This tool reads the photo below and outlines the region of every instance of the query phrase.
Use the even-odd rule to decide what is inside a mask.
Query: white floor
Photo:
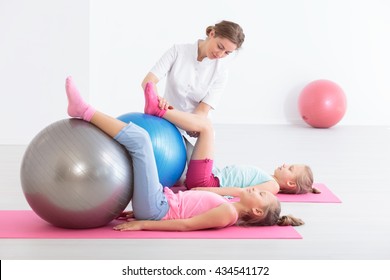
[[[290,259],[338,260],[351,259],[390,259],[390,167],[390,127],[346,126],[336,126],[330,129],[315,129],[305,126],[285,126],[217,125],[216,130],[216,156],[218,166],[233,163],[258,165],[269,172],[282,163],[308,163],[315,173],[315,181],[324,183],[342,200],[341,204],[326,204],[282,203],[282,213],[292,214],[305,220],[306,225],[296,228],[304,238],[300,240],[125,240],[74,240],[0,239],[0,259],[114,259],[118,260],[145,259],[249,259],[283,260]],[[19,175],[19,169],[25,146],[0,146],[0,209],[30,209],[21,190]]]

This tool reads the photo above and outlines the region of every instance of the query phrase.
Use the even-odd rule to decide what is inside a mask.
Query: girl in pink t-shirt
[[[289,216],[280,217],[280,203],[274,195],[267,191],[260,191],[255,188],[246,188],[241,194],[238,202],[231,203],[221,196],[212,192],[202,191],[188,191],[175,194],[168,188],[163,188],[159,182],[157,169],[150,137],[144,129],[132,123],[128,124],[97,111],[83,100],[70,76],[66,81],[66,91],[68,98],[68,114],[72,117],[76,117],[92,123],[124,146],[132,157],[134,174],[134,186],[132,202],[133,211],[124,213],[124,218],[135,218],[135,219],[116,226],[114,230],[151,230],[184,231],[226,227],[234,224],[241,225],[300,225],[304,223],[300,220]],[[193,157],[206,158],[213,151],[208,150],[208,145],[202,145],[209,137],[213,137],[213,133],[209,134],[207,129],[196,128],[196,123],[188,120],[194,114],[186,113],[170,109],[169,120],[184,129],[201,132],[194,150]],[[159,110],[157,97],[148,85],[145,91],[146,103],[145,111],[149,113],[157,108],[153,114],[163,116],[166,112]]]

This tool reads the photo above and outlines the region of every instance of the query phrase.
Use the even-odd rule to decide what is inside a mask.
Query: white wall
[[[380,0],[315,0],[287,0],[271,1],[249,0],[239,2],[235,0],[211,1],[207,0],[189,1],[174,0],[134,2],[135,1],[93,1],[91,7],[91,85],[93,102],[112,114],[142,110],[142,95],[140,91],[140,83],[144,76],[166,49],[176,42],[193,42],[199,38],[204,38],[204,31],[207,26],[223,19],[235,20],[243,26],[247,38],[231,69],[230,81],[221,105],[214,115],[215,123],[255,123],[276,124],[301,123],[297,107],[297,101],[300,90],[310,81],[323,78],[333,80],[343,88],[348,98],[348,111],[339,125],[390,125],[390,84],[388,80],[390,76],[390,16],[390,1]]]
[[[79,1],[75,0],[37,1],[22,0],[10,1],[0,0],[0,68],[1,90],[0,117],[2,130],[0,144],[27,144],[35,134],[48,124],[66,116],[64,106],[66,100],[63,89],[64,78],[69,74],[73,75],[84,96],[99,109],[116,116],[127,112],[142,111],[143,99],[140,84],[143,78],[156,61],[172,44],[193,42],[205,36],[204,32],[206,27],[223,19],[232,20],[242,24],[247,38],[241,51],[232,60],[229,83],[223,100],[214,116],[215,123],[245,123],[278,124],[301,123],[296,103],[300,90],[310,81],[321,78],[333,80],[343,88],[348,97],[348,111],[339,125],[390,125],[390,82],[390,43],[388,38],[390,33],[390,2],[385,0],[293,0],[266,1],[258,0],[213,0],[184,1],[178,0],[151,0],[147,1],[107,0]]]
[[[77,77],[81,86],[87,93],[89,88],[89,1],[67,0],[54,1],[48,0],[0,0],[0,123],[0,144],[27,144],[38,132],[51,123],[66,117],[66,97],[64,91],[64,79],[70,73]]]

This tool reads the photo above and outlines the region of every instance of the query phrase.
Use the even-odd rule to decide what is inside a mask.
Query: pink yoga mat
[[[306,194],[278,194],[276,195],[282,203],[283,202],[293,202],[316,203],[341,203],[341,200],[328,189],[324,184],[320,183],[314,183],[313,186],[321,191],[321,193],[319,194],[308,193]],[[240,199],[235,197],[230,200],[232,202],[238,201]]]
[[[27,210],[4,210],[0,212],[0,238],[24,239],[302,239],[301,235],[291,226],[252,227],[245,228],[233,226],[226,228],[214,230],[206,230],[186,232],[141,231],[118,232],[111,228],[122,221],[114,221],[104,227],[92,229],[65,229],[56,227],[49,224],[36,215],[33,211]]]
[[[319,183],[314,183],[313,186],[314,187],[320,190],[322,192],[319,194],[315,194],[311,193],[295,195],[287,194],[277,194],[277,196],[281,202],[296,202],[317,203],[341,203],[341,200],[327,188],[325,184]]]

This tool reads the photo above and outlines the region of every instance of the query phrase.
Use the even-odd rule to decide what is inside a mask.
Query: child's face
[[[246,187],[248,188],[244,188],[242,193],[240,197],[240,201],[244,203],[248,208],[254,208],[267,209],[272,203],[276,203],[277,198],[271,192],[259,190],[253,187]]]
[[[304,172],[304,165],[296,164],[288,165],[290,164],[283,164],[283,165],[276,168],[274,172],[274,176],[277,181],[280,185],[282,187],[287,186],[289,181],[295,184],[295,182],[297,177]]]

